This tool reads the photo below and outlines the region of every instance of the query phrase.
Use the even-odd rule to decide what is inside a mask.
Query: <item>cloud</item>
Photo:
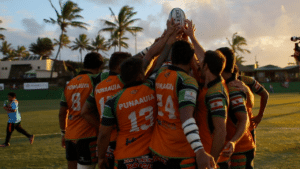
[[[46,25],[41,25],[38,23],[37,22],[35,19],[32,18],[28,19],[30,18],[25,18],[23,19],[22,20],[22,24],[25,28],[26,32],[27,32],[32,35],[38,35],[42,33],[43,33],[45,26]]]
[[[16,13],[21,15],[27,18],[32,18],[34,15],[34,13],[26,10],[19,10],[21,11],[17,11]]]
[[[14,23],[14,17],[12,16],[0,16],[0,19],[2,22],[0,26],[0,27],[4,27],[4,29],[5,27],[7,30],[11,23]]]

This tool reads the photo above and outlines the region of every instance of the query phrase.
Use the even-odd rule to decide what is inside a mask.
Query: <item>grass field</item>
[[[36,135],[34,144],[30,146],[28,139],[23,136],[19,133],[15,131],[12,136],[10,147],[0,149],[0,168],[66,168],[65,151],[60,145],[60,138],[58,122],[58,118],[59,100],[48,100],[32,101],[20,101],[20,110],[22,114],[22,125],[28,132]],[[257,151],[255,159],[255,168],[260,169],[292,169],[299,168],[300,164],[300,98],[300,94],[296,93],[288,94],[271,94],[266,112],[263,120],[257,130]],[[4,142],[7,122],[7,116],[4,110],[0,110],[0,143]],[[256,100],[255,104],[254,113],[258,112],[259,100]]]

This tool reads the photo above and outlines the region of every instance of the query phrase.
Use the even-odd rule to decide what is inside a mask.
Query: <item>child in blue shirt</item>
[[[26,132],[21,126],[21,117],[20,113],[18,109],[18,102],[16,98],[16,94],[12,92],[11,92],[9,93],[8,94],[8,100],[4,102],[3,108],[7,111],[8,117],[7,132],[6,139],[4,144],[0,145],[0,147],[6,147],[10,145],[10,143],[9,142],[13,131],[14,131],[15,128],[16,130],[24,135],[29,138],[30,144],[32,144],[34,140],[34,135],[31,135]]]

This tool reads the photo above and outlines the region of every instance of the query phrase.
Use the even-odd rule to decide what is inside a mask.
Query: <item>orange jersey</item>
[[[215,80],[209,83],[208,84],[208,88],[204,87],[200,91],[197,102],[197,106],[195,114],[195,119],[197,124],[199,128],[199,133],[201,140],[201,141],[206,152],[211,153],[211,150],[213,142],[213,133],[214,129],[213,120],[214,117],[221,117],[227,119],[228,108],[229,104],[229,95],[227,87],[224,80],[220,77]],[[226,158],[222,156],[221,155],[218,161],[219,162],[223,162],[229,160],[229,158]]]
[[[71,80],[66,87],[64,91],[61,104],[67,106],[69,111],[67,118],[67,124],[66,129],[65,138],[71,140],[75,140],[84,138],[95,137],[96,135],[96,129],[90,125],[89,125],[87,121],[80,116],[81,110],[86,100],[93,89],[93,78],[95,77],[90,74],[80,74]]]
[[[227,123],[227,133],[226,140],[229,141],[234,135],[236,131],[237,117],[236,119],[235,113],[247,113],[246,102],[247,95],[243,92],[239,90],[234,87],[228,86],[229,91],[230,103],[229,111],[228,116],[229,117]],[[233,153],[243,152],[251,150],[255,148],[255,146],[253,138],[250,131],[247,128],[244,134],[240,140],[236,143],[235,152]],[[237,79],[235,74],[233,74],[233,77],[227,80],[226,83],[228,83],[233,80]]]
[[[100,117],[100,122],[101,122],[105,104],[109,98],[117,93],[122,89],[124,85],[120,77],[116,73],[110,72],[108,77],[97,85],[94,90],[89,97],[87,101],[92,104],[95,104],[97,107]],[[112,134],[111,135],[111,141],[115,141],[117,136],[117,131],[118,130],[114,129]]]
[[[157,104],[155,95],[155,91],[149,83],[136,82],[136,83],[129,85],[125,85],[123,90],[122,90],[106,102],[101,125],[110,126],[117,124],[118,132],[116,143],[116,148],[114,154],[116,160],[120,160],[130,158],[138,157],[150,153],[149,146],[150,143],[157,112]]]
[[[158,115],[151,141],[150,145],[150,149],[159,155],[169,158],[182,158],[195,157],[195,154],[184,133],[182,127],[182,123],[180,119],[180,114],[179,109],[187,106],[191,106],[195,107],[198,89],[198,85],[195,79],[190,76],[183,70],[177,67],[171,65],[171,66],[161,68],[157,74],[153,74],[151,78],[155,77],[155,89],[157,98],[158,110]]]

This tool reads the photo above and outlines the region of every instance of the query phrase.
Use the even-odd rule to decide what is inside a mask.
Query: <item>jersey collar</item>
[[[237,75],[234,73],[232,73],[232,75],[228,80],[227,78],[226,83],[228,83],[232,81],[237,80]]]
[[[178,67],[173,65],[169,65],[168,68],[168,69],[176,71],[180,71],[184,72],[188,74],[186,71]]]
[[[214,85],[220,82],[222,81],[220,80],[222,80],[220,76],[219,76],[214,80],[212,81],[207,84],[207,88],[213,87]]]
[[[124,85],[123,89],[124,88],[125,90],[125,88],[129,88],[135,86],[137,86],[143,84],[143,81],[137,81]]]

